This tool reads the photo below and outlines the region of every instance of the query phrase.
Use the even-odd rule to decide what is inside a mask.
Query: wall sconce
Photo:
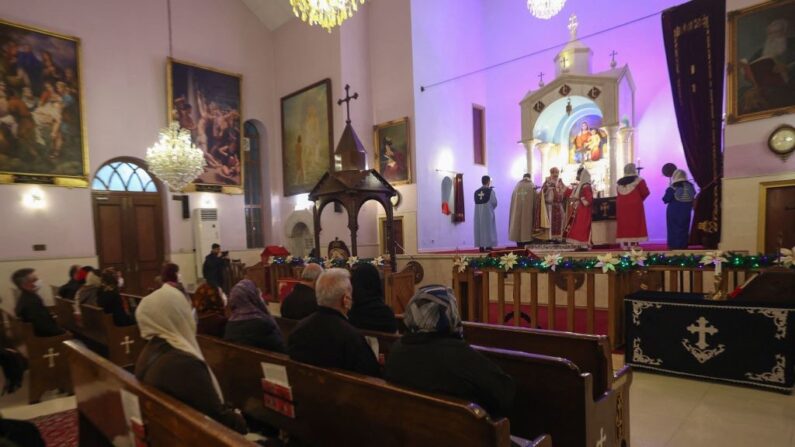
[[[45,208],[46,204],[43,191],[37,188],[35,188],[26,192],[23,196],[22,203],[24,207],[31,209],[41,209]]]

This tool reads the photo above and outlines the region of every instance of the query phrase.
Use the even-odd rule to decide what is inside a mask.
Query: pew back
[[[149,447],[186,445],[198,445],[211,447],[257,445],[188,406],[155,389],[142,384],[131,374],[92,352],[76,340],[65,343],[69,353],[70,367],[74,383],[80,424],[80,445],[106,445],[128,435],[127,421],[121,401],[121,389],[138,397],[142,419],[146,432]]]
[[[294,362],[284,355],[231,344],[212,337],[198,336],[203,355],[218,378],[227,400],[242,408],[250,417],[267,422],[312,445],[321,446],[353,445],[360,446],[381,446],[426,445],[459,447],[472,446],[510,446],[510,428],[507,419],[492,421],[481,407],[458,400],[437,397],[388,384],[382,380],[353,373],[334,371]],[[286,366],[295,405],[295,418],[289,418],[264,406],[261,382],[262,374],[261,361]]]

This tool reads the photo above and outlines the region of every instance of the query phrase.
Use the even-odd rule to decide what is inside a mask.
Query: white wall
[[[97,0],[3,0],[2,18],[9,20],[79,37],[82,44],[82,61],[83,111],[86,124],[91,176],[106,160],[120,156],[144,157],[146,149],[155,141],[158,130],[166,124],[166,59],[168,55],[168,32],[165,0],[139,0],[132,2]],[[174,58],[243,74],[243,119],[258,119],[269,131],[266,147],[273,147],[277,133],[271,131],[278,123],[273,81],[274,75],[273,37],[241,2],[224,0],[172,0]],[[0,204],[6,212],[3,231],[1,261],[25,259],[27,264],[43,270],[43,280],[55,284],[64,282],[65,271],[74,258],[91,259],[96,255],[91,207],[90,190],[43,187],[47,208],[33,212],[21,207],[20,196],[29,186],[0,185]],[[246,245],[242,195],[232,196],[213,194],[221,212],[222,242],[229,250],[242,250]],[[171,194],[163,194],[167,217],[167,252],[193,255],[192,227],[189,220],[182,221],[180,203],[171,200]],[[47,251],[33,253],[32,244],[47,243]],[[191,207],[200,207],[199,194],[192,194]],[[3,269],[0,283],[6,283],[8,275]],[[58,259],[61,265],[51,266],[49,260]]]

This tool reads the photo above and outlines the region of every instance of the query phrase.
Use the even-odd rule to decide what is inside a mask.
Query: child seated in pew
[[[165,285],[143,299],[136,310],[136,317],[142,337],[148,341],[140,354],[135,366],[135,376],[143,383],[154,387],[170,395],[234,430],[244,434],[248,431],[245,421],[238,410],[225,405],[219,384],[205,361],[196,339],[196,325],[189,302],[178,288]]]
[[[352,269],[351,278],[353,289],[352,306],[348,316],[350,323],[360,329],[391,333],[397,332],[397,323],[393,310],[386,305],[380,276],[377,267],[369,264],[358,264]]]
[[[225,327],[224,339],[230,342],[282,353],[286,351],[283,336],[278,326],[268,310],[260,292],[253,281],[246,279],[239,281],[231,290],[229,300],[230,317]]]
[[[467,399],[481,406],[492,416],[504,416],[509,413],[515,393],[515,384],[513,378],[505,373],[488,359],[470,347],[463,339],[463,331],[455,296],[450,289],[443,286],[431,285],[421,288],[410,301],[404,315],[407,333],[393,345],[385,365],[385,379],[391,382],[424,391]]]
[[[119,272],[111,266],[103,270],[101,274],[101,284],[100,289],[97,295],[97,305],[102,308],[106,314],[112,314],[114,325],[119,326],[128,326],[136,324],[133,316],[129,314],[125,308],[124,303],[119,290]]]

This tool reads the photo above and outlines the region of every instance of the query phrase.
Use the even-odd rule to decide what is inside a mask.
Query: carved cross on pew
[[[128,337],[130,336],[125,336],[123,341],[119,344],[124,346],[125,350],[125,354],[129,355],[131,351],[130,350],[130,345],[135,343],[136,342]]]
[[[358,92],[356,92],[352,95],[349,94],[350,85],[346,84],[344,88],[346,93],[346,97],[337,101],[338,105],[342,105],[345,101],[346,105],[347,116],[346,123],[349,124],[351,123],[350,116],[350,101],[359,98]]]
[[[55,366],[55,357],[59,356],[60,355],[57,351],[56,353],[53,348],[49,348],[47,354],[43,355],[43,359],[44,358],[48,359],[48,367],[50,368],[54,368]]]
[[[706,334],[713,335],[720,331],[713,326],[711,327],[708,326],[709,322],[702,316],[696,321],[699,325],[694,325],[692,324],[686,328],[689,332],[694,334],[698,332],[698,341],[695,345],[701,349],[706,349],[709,345],[706,341]]]
[[[596,443],[596,447],[604,447],[605,441],[606,443],[607,438],[604,432],[604,427],[600,428],[600,438],[598,442]]]

